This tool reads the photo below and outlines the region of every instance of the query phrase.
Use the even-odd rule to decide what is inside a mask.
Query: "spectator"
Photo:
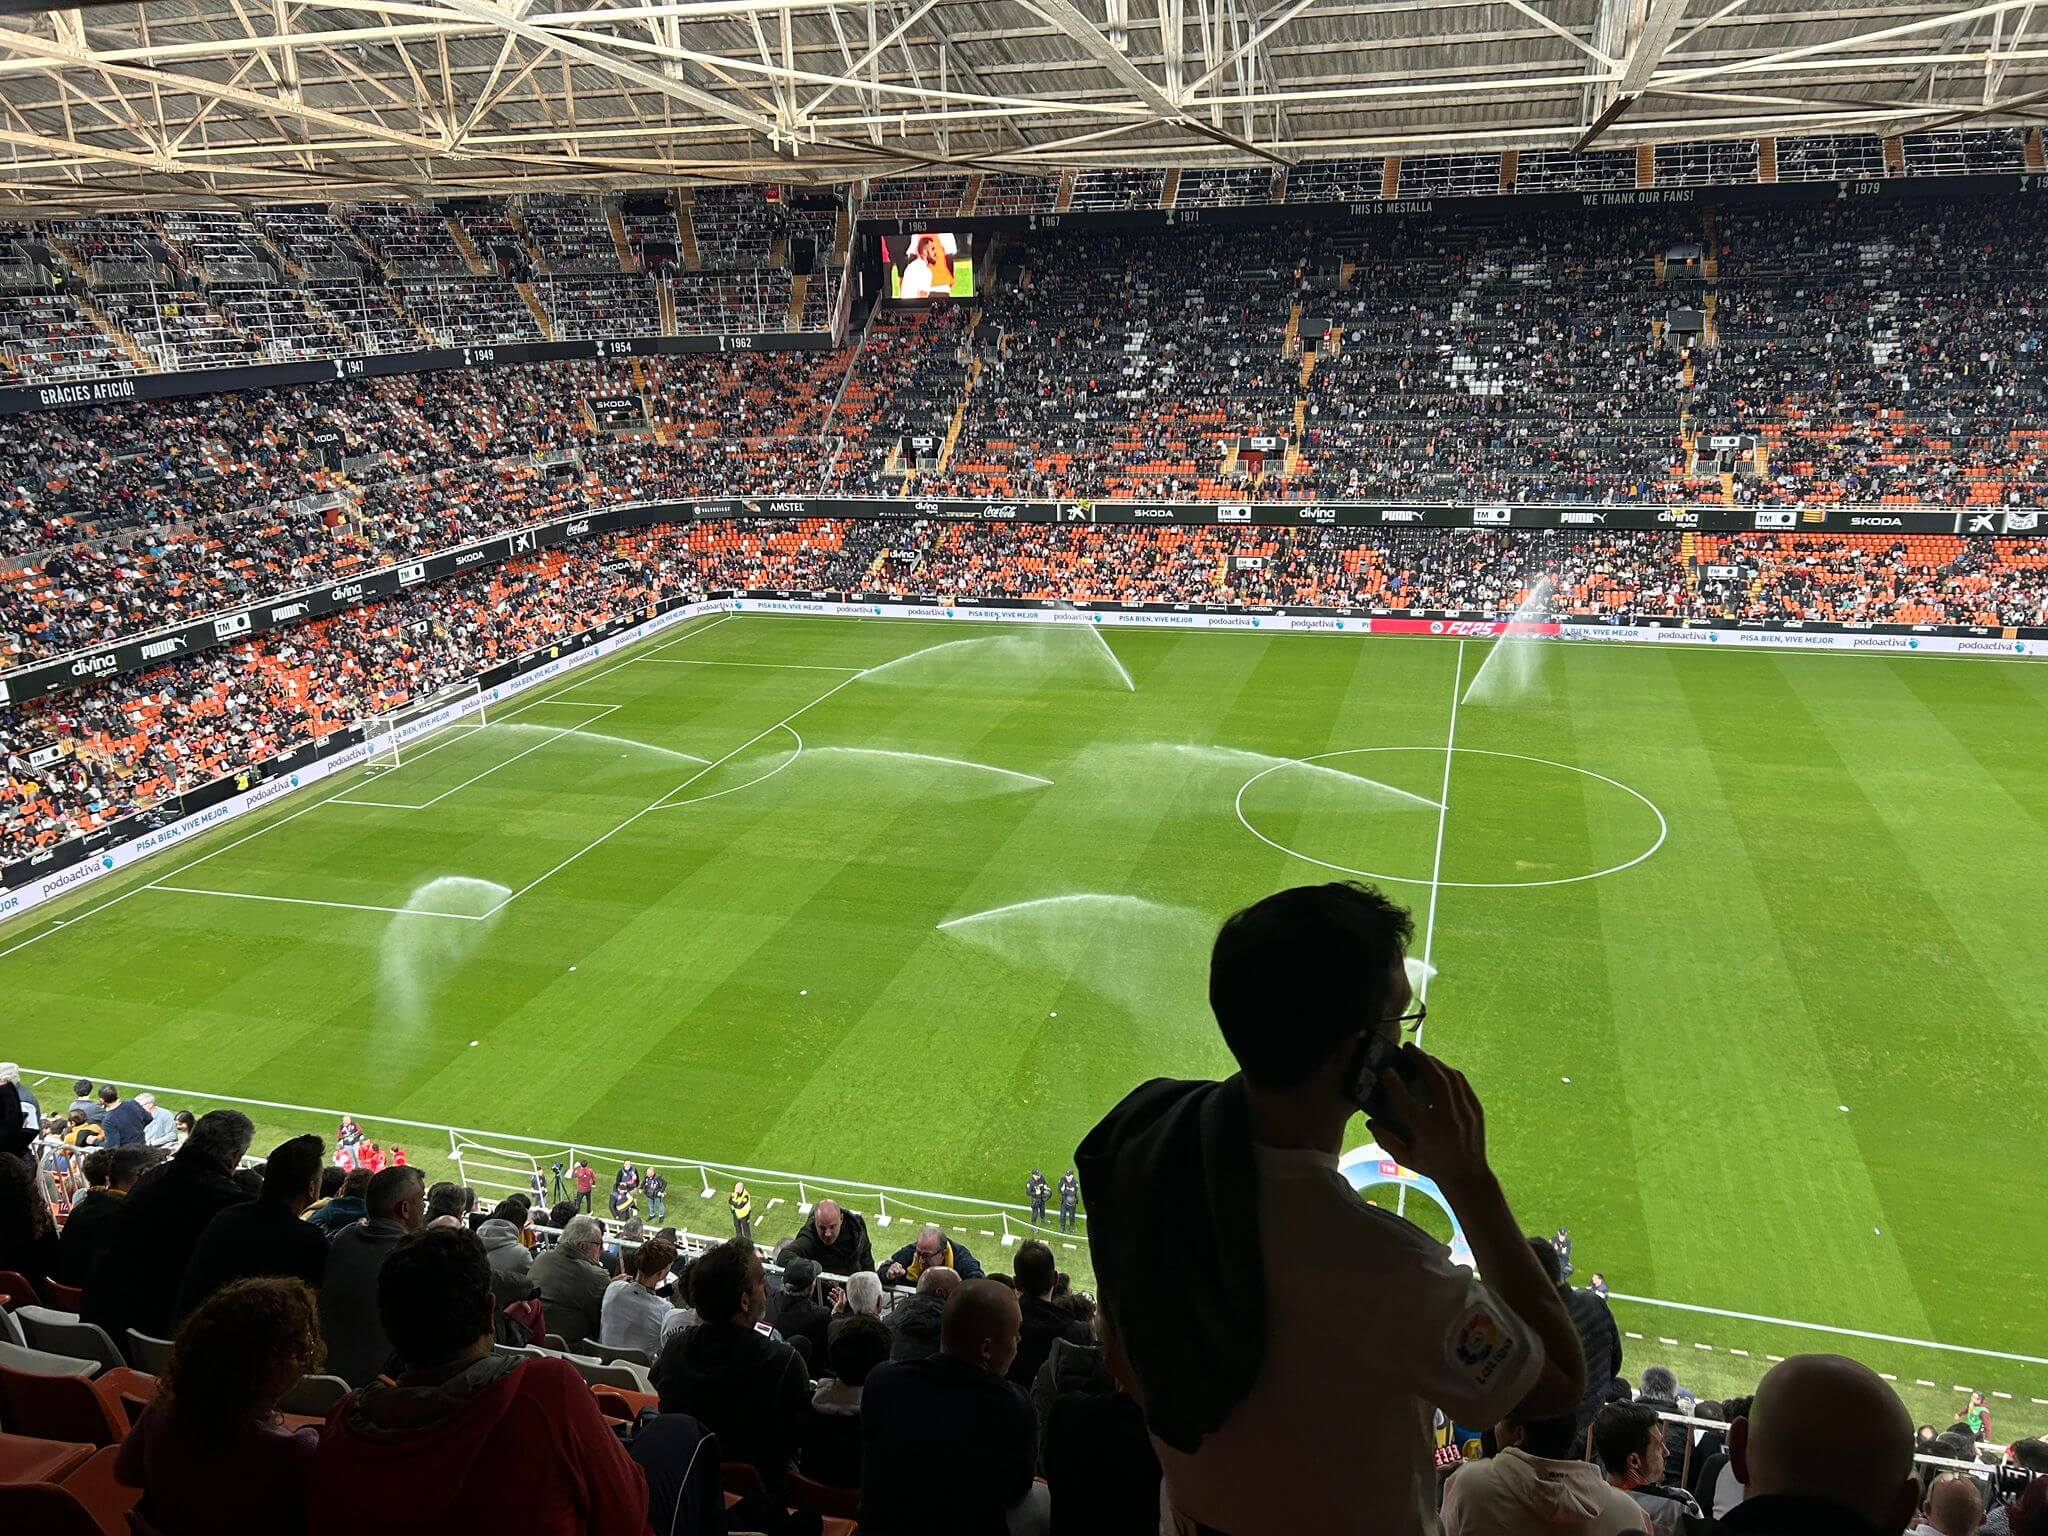
[[[892,1362],[875,1368],[865,1384],[861,1414],[863,1438],[860,1527],[869,1536],[895,1536],[926,1530],[933,1510],[945,1510],[949,1527],[968,1536],[1003,1536],[1012,1511],[1033,1493],[1036,1429],[1028,1399],[1005,1377],[1016,1353],[1022,1316],[1015,1293],[986,1279],[964,1282],[946,1307],[940,1354],[927,1360]]]
[[[1027,1240],[1018,1248],[1013,1270],[1022,1316],[1020,1343],[1008,1379],[1028,1392],[1058,1339],[1084,1345],[1094,1342],[1090,1328],[1076,1320],[1072,1312],[1051,1300],[1057,1278],[1055,1257],[1049,1247],[1038,1240]]]
[[[1555,1240],[1532,1236],[1527,1241],[1550,1281],[1555,1286],[1578,1335],[1586,1367],[1587,1389],[1576,1413],[1581,1440],[1596,1411],[1608,1400],[1609,1387],[1619,1373],[1624,1360],[1620,1332],[1606,1301],[1588,1291],[1570,1288],[1562,1273],[1562,1251]]]
[[[2008,1463],[2026,1473],[2037,1483],[2048,1478],[2048,1442],[2037,1437],[2012,1441],[2007,1447],[2006,1458]],[[2012,1536],[2014,1507],[2004,1498],[2000,1498],[1987,1514],[1984,1525],[1985,1536]]]
[[[939,1266],[924,1270],[919,1280],[916,1294],[887,1313],[883,1320],[894,1336],[891,1358],[898,1361],[930,1358],[940,1350],[942,1319],[950,1299],[963,1283],[960,1276],[949,1268]]]
[[[665,1284],[678,1252],[673,1242],[656,1237],[642,1244],[631,1256],[631,1274],[612,1281],[605,1290],[601,1305],[600,1343],[609,1348],[635,1349],[644,1354],[649,1365],[661,1354],[661,1326],[673,1307],[656,1293]]]
[[[1695,1470],[1689,1489],[1695,1500],[1711,1519],[1718,1520],[1743,1500],[1744,1492],[1735,1475],[1728,1452],[1724,1434],[1717,1436],[1721,1443],[1710,1452],[1703,1448],[1695,1454]],[[1753,1399],[1747,1395],[1727,1399],[1722,1406],[1723,1420],[1728,1423],[1747,1414]]]
[[[869,1316],[879,1319],[882,1313],[883,1291],[879,1277],[870,1269],[857,1271],[848,1277],[843,1293],[838,1303],[838,1310],[847,1315]]]
[[[1681,1413],[1680,1390],[1675,1373],[1662,1365],[1651,1365],[1642,1372],[1639,1391],[1633,1401],[1663,1414]],[[1667,1419],[1664,1424],[1667,1462],[1671,1474],[1675,1477],[1683,1463],[1689,1432],[1688,1426]]]
[[[144,1171],[156,1160],[147,1149],[124,1148],[115,1153],[101,1148],[85,1156],[84,1166],[89,1191],[70,1211],[60,1234],[59,1278],[64,1284],[83,1288],[101,1248],[110,1236],[122,1203]]]
[[[829,1198],[818,1201],[782,1256],[785,1265],[799,1258],[815,1261],[824,1274],[837,1277],[850,1277],[875,1268],[867,1227],[862,1215],[844,1210],[837,1202]]]
[[[1143,1411],[1100,1363],[1100,1350],[1060,1337],[1038,1379],[1048,1387],[1042,1412],[1036,1382],[1032,1394],[1041,1434],[1040,1465],[1049,1485],[1052,1536],[1109,1536],[1149,1528],[1160,1507],[1161,1468],[1146,1426]],[[1091,1356],[1100,1375],[1083,1379],[1084,1371],[1064,1367],[1064,1361],[1084,1362]]]
[[[785,1339],[794,1345],[800,1340],[805,1360],[815,1371],[823,1366],[826,1357],[827,1331],[832,1315],[829,1309],[816,1300],[814,1293],[820,1274],[820,1266],[809,1258],[786,1258],[780,1291],[771,1298],[769,1321]]]
[[[136,1103],[149,1114],[149,1125],[145,1133],[145,1145],[152,1149],[167,1151],[175,1147],[178,1140],[176,1119],[171,1113],[159,1106],[153,1094],[146,1092],[137,1096]]]
[[[115,1086],[109,1084],[101,1087],[99,1097],[103,1111],[101,1121],[106,1146],[116,1149],[126,1146],[145,1146],[151,1120],[149,1112],[136,1101],[123,1099]]]
[[[1772,1367],[1763,1377],[1748,1413],[1731,1424],[1728,1437],[1730,1459],[1747,1496],[1718,1525],[1729,1536],[1768,1536],[1807,1531],[1857,1532],[1896,1536],[1910,1523],[1920,1495],[1912,1460],[1912,1421],[1895,1393],[1869,1367],[1836,1355],[1794,1356]]]
[[[351,1167],[344,1176],[338,1194],[307,1216],[308,1222],[330,1239],[360,1221],[367,1213],[366,1196],[372,1176],[366,1168]]]
[[[1498,1455],[1456,1469],[1445,1488],[1442,1511],[1444,1536],[1518,1536],[1529,1531],[1549,1536],[1615,1536],[1619,1532],[1651,1530],[1649,1517],[1635,1500],[1603,1479],[1598,1469],[1577,1454],[1585,1441],[1573,1416],[1523,1421],[1506,1420],[1497,1427]]]
[[[486,1251],[494,1275],[494,1288],[502,1304],[533,1294],[530,1276],[532,1256],[524,1241],[530,1209],[524,1196],[512,1195],[499,1203],[475,1230]]]
[[[573,1178],[576,1195],[575,1205],[578,1211],[587,1214],[592,1213],[592,1199],[597,1175],[585,1159],[579,1157],[574,1165]]]
[[[1966,1474],[1954,1473],[1936,1477],[1928,1491],[1924,1512],[1910,1536],[1977,1536],[1985,1518],[1985,1499],[1975,1482]]]
[[[444,1181],[433,1185],[428,1191],[424,1219],[430,1223],[440,1217],[451,1216],[462,1222],[474,1207],[476,1198],[466,1186]],[[399,1149],[394,1148],[394,1166],[407,1166],[403,1159],[395,1157]]]
[[[983,1277],[983,1268],[965,1246],[950,1239],[938,1224],[926,1224],[912,1243],[898,1250],[880,1269],[880,1277],[886,1284],[907,1283],[916,1285],[926,1270],[935,1267],[949,1268],[964,1281]]]
[[[119,1481],[144,1490],[138,1507],[155,1528],[168,1532],[228,1531],[296,1533],[305,1529],[307,1487],[319,1436],[315,1429],[287,1430],[278,1414],[278,1401],[302,1376],[319,1371],[324,1355],[314,1297],[302,1281],[268,1276],[237,1281],[210,1295],[180,1326],[156,1395],[121,1446],[115,1469]]]
[[[186,1270],[177,1303],[177,1316],[183,1319],[220,1288],[240,1279],[268,1276],[296,1278],[315,1291],[322,1285],[329,1256],[328,1241],[300,1217],[314,1199],[326,1152],[319,1137],[306,1134],[273,1148],[264,1164],[262,1194],[256,1200],[231,1206],[215,1215],[201,1235]]]
[[[1592,1427],[1594,1448],[1609,1484],[1627,1494],[1646,1514],[1649,1530],[1669,1536],[1692,1529],[1686,1522],[1701,1519],[1700,1507],[1684,1489],[1666,1482],[1668,1464],[1664,1424],[1654,1409],[1639,1403],[1609,1403],[1596,1414]]]
[[[780,1497],[811,1399],[808,1371],[792,1345],[763,1336],[753,1325],[765,1319],[767,1297],[764,1268],[753,1244],[736,1238],[712,1249],[690,1266],[688,1286],[690,1302],[700,1321],[668,1338],[651,1374],[663,1413],[688,1413],[718,1436],[722,1458],[755,1466],[769,1495]]]
[[[14,1156],[0,1156],[0,1270],[14,1270],[40,1289],[61,1272],[61,1247],[57,1229],[30,1163]]]
[[[1136,1090],[1087,1135],[1077,1156],[1108,1320],[1149,1416],[1175,1516],[1227,1531],[1257,1528],[1357,1529],[1367,1510],[1376,1531],[1425,1532],[1434,1525],[1438,1485],[1425,1429],[1432,1404],[1468,1424],[1573,1412],[1586,1387],[1578,1340],[1556,1291],[1524,1240],[1486,1158],[1482,1108],[1461,1074],[1397,1040],[1416,1021],[1404,958],[1409,916],[1370,888],[1335,884],[1280,892],[1228,919],[1217,937],[1210,973],[1211,1008],[1243,1073],[1222,1083],[1154,1081]],[[1393,1158],[1436,1179],[1459,1217],[1485,1285],[1417,1228],[1365,1203],[1335,1169],[1347,1125],[1363,1103],[1372,1105],[1371,1130]],[[1196,1178],[1201,1201],[1161,1202],[1157,1192]],[[1333,1283],[1353,1304],[1332,1310]]]
[[[555,1246],[534,1259],[528,1276],[541,1297],[549,1327],[572,1350],[601,1334],[603,1306],[609,1277],[602,1263],[603,1229],[593,1216],[578,1215],[565,1225]]]
[[[836,1319],[829,1329],[823,1372],[811,1399],[811,1412],[803,1432],[799,1466],[804,1475],[834,1488],[859,1487],[862,1447],[860,1413],[865,1383],[875,1367],[889,1360],[892,1338],[879,1319],[863,1314]]]
[[[1102,1395],[1123,1390],[1106,1362],[1105,1352],[1094,1333],[1100,1322],[1100,1314],[1089,1324],[1091,1341],[1082,1345],[1063,1339],[1055,1340],[1047,1359],[1029,1390],[1038,1427],[1038,1475],[1045,1476],[1045,1448],[1050,1439],[1051,1411],[1059,1398],[1073,1394]],[[1147,1455],[1156,1462],[1156,1456],[1151,1453],[1148,1442]]]
[[[11,1062],[0,1063],[0,1153],[26,1159],[35,1141],[41,1120],[39,1104],[20,1086],[18,1065]]]
[[[390,1253],[378,1277],[378,1317],[402,1368],[393,1385],[373,1383],[345,1398],[331,1413],[314,1462],[309,1529],[317,1536],[443,1536],[451,1527],[555,1536],[646,1532],[648,1485],[600,1414],[586,1384],[565,1361],[494,1354],[491,1270],[478,1238],[461,1230],[436,1230],[403,1239]]]
[[[337,1234],[331,1243],[325,1279],[320,1294],[321,1322],[329,1353],[328,1372],[358,1387],[373,1381],[390,1361],[394,1346],[385,1331],[379,1297],[380,1272],[400,1243],[423,1225],[424,1181],[418,1168],[385,1169],[369,1179],[365,1219]]]
[[[99,1124],[105,1114],[90,1079],[79,1079],[74,1084],[74,1098],[67,1108],[67,1116],[72,1113],[81,1113],[94,1124]]]
[[[171,1159],[140,1178],[122,1203],[112,1231],[93,1264],[85,1289],[81,1315],[121,1341],[130,1327],[153,1338],[171,1339],[174,1310],[186,1268],[206,1226],[219,1211],[247,1199],[232,1177],[254,1136],[253,1122],[236,1110],[213,1110],[199,1118],[186,1142]]]

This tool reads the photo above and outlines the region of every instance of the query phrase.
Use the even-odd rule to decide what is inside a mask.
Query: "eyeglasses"
[[[1392,1020],[1402,1032],[1418,1033],[1428,1013],[1426,1003],[1418,1003],[1414,1011],[1398,1016]]]

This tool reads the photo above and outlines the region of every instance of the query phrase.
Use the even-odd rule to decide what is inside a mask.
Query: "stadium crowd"
[[[1420,1017],[1402,961],[1413,930],[1408,913],[1363,885],[1323,885],[1271,895],[1224,922],[1209,967],[1210,1006],[1239,1073],[1221,1081],[1150,1080],[1105,1114],[1076,1150],[1100,1298],[1077,1289],[1036,1236],[1007,1249],[1011,1272],[992,1275],[940,1225],[879,1256],[863,1214],[822,1198],[772,1251],[753,1242],[744,1185],[731,1192],[735,1237],[721,1241],[643,1222],[637,1197],[665,1215],[660,1171],[617,1167],[610,1223],[586,1212],[598,1177],[584,1158],[549,1206],[540,1178],[492,1203],[378,1149],[346,1115],[332,1140],[297,1134],[252,1166],[253,1122],[235,1109],[174,1116],[149,1097],[81,1079],[64,1116],[47,1115],[16,1065],[0,1062],[0,1512],[19,1530],[210,1532],[442,1531],[453,1521],[554,1533],[919,1532],[933,1523],[990,1536],[1162,1531],[1745,1536],[2048,1536],[2048,1443],[1998,1443],[1984,1393],[1949,1428],[1915,1427],[1897,1393],[1867,1365],[1821,1354],[1776,1362],[1747,1397],[1701,1403],[1658,1363],[1631,1379],[1602,1276],[1574,1287],[1570,1233],[1526,1238],[1488,1159],[1483,1106],[1457,1070],[1400,1039]],[[1337,1170],[1337,1152],[1361,1106],[1377,1141],[1445,1190],[1477,1262],[1462,1268],[1430,1234],[1362,1198]],[[1161,1202],[1156,1192],[1191,1165],[1208,1171],[1203,1201]]]
[[[0,862],[141,812],[175,816],[180,796],[614,618],[646,612],[663,599],[716,592],[796,590],[896,598],[1003,598],[1319,608],[1626,622],[1654,618],[2038,625],[2048,621],[2048,551],[2035,540],[1885,535],[1684,535],[1676,532],[1433,530],[1406,528],[1132,526],[787,519],[652,526],[477,571],[135,674],[5,708],[0,785]],[[505,484],[504,501],[551,486],[535,476]],[[425,501],[399,511],[416,519],[429,515]]]

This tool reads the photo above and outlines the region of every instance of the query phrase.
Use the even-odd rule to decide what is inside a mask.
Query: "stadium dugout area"
[[[10,5],[0,46],[0,1531],[853,1536],[1669,1533],[1685,1536],[2048,1536],[2048,1348],[2035,1313],[2048,1210],[2035,1095],[2048,967],[2034,893],[2048,852],[2048,610],[2048,59],[2032,4],[1666,0],[1236,7],[1123,0],[623,0],[601,7]]]

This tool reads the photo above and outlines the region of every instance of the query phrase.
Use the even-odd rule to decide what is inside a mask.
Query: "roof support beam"
[[[1599,87],[1599,110],[1592,124],[1573,148],[1583,153],[1635,101],[1666,54],[1690,0],[1602,0],[1602,23],[1612,22],[1621,37],[1622,54],[1619,76]]]

